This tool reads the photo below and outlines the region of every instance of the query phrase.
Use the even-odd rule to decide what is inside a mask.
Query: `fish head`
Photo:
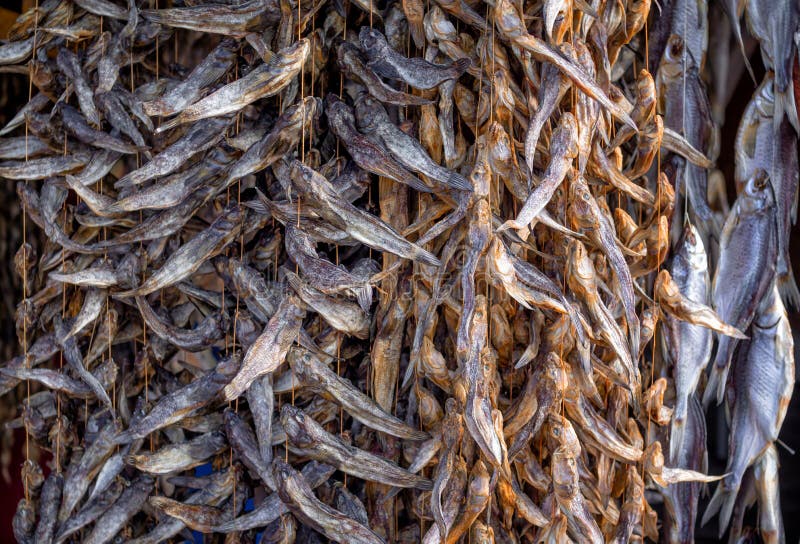
[[[656,440],[648,446],[644,453],[644,466],[646,471],[652,475],[659,476],[663,470],[665,462],[660,441]]]
[[[456,28],[447,17],[439,6],[434,5],[427,13],[424,18],[424,26],[426,33],[426,37],[432,42],[440,40],[453,42],[457,42],[458,38],[458,34]]]
[[[492,175],[492,170],[487,157],[487,147],[484,145],[478,148],[478,155],[472,170],[469,176],[475,195],[482,197],[489,195]]]
[[[554,489],[558,496],[567,497],[572,497],[580,492],[579,485],[579,479],[576,456],[565,447],[559,447],[552,453],[551,468],[551,473]]]
[[[362,27],[359,33],[359,39],[362,49],[371,56],[380,56],[380,54],[388,48],[388,43],[384,35],[376,29],[368,27]]]
[[[364,60],[363,56],[357,46],[350,42],[342,39],[341,37],[337,37],[334,42],[334,44],[337,50],[337,62],[341,69],[346,69],[354,64],[363,64]]]
[[[644,483],[637,469],[633,465],[629,465],[627,470],[626,479],[626,493],[628,496],[626,502],[637,507],[641,508],[644,502]]]
[[[320,98],[313,96],[307,96],[298,103],[295,110],[290,117],[290,125],[311,125],[316,122],[322,109],[322,101]]]
[[[754,95],[753,99],[756,111],[763,117],[771,120],[774,114],[775,100],[774,77],[773,72],[768,72]]]
[[[560,119],[559,124],[553,134],[552,141],[550,147],[552,155],[556,157],[573,158],[577,156],[578,152],[578,127],[576,119],[571,113],[567,112]]]
[[[301,447],[312,447],[316,442],[314,438],[307,432],[306,417],[302,410],[289,404],[286,404],[281,407],[280,417],[281,425],[292,443]]]
[[[687,223],[684,228],[681,240],[675,259],[680,259],[692,270],[700,272],[706,271],[708,267],[708,260],[706,251],[701,237],[695,226],[691,223]]]
[[[569,278],[575,280],[571,282],[574,288],[579,286],[584,290],[594,291],[596,276],[595,270],[591,260],[583,243],[577,240],[570,240],[568,248],[568,266],[570,271]]]
[[[747,182],[744,190],[737,201],[736,206],[741,214],[756,214],[764,212],[775,206],[775,199],[769,177],[766,171],[760,168],[755,170]]]
[[[589,226],[594,223],[592,210],[593,198],[588,186],[580,176],[576,176],[569,185],[568,199],[570,204],[571,218],[576,227]]]
[[[565,369],[564,362],[558,354],[554,352],[549,352],[546,357],[544,364],[543,373],[544,379],[548,382],[548,386],[552,387],[552,393],[564,391],[568,390],[568,380],[567,373]]]
[[[549,448],[554,451],[559,448],[563,448],[574,456],[580,455],[581,450],[581,446],[573,426],[567,418],[557,413],[551,413],[548,420],[548,425],[547,436]]]
[[[635,89],[637,105],[644,111],[654,111],[657,96],[656,93],[655,82],[652,75],[647,69],[641,69],[637,77]]]
[[[492,242],[489,252],[489,255],[491,259],[491,264],[497,274],[504,277],[512,277],[514,274],[514,270],[513,263],[503,243],[499,237],[495,237]]]
[[[684,65],[684,55],[688,53],[684,50],[686,46],[683,37],[673,34],[669,37],[659,69],[659,75],[671,79],[677,79],[683,76]]]
[[[331,123],[333,123],[335,119],[340,119],[347,113],[349,113],[346,104],[334,93],[329,93],[325,96],[324,103],[324,109]]]
[[[428,429],[434,428],[444,418],[444,411],[436,398],[430,390],[418,384],[415,389],[418,405],[417,409],[423,428]]]
[[[497,0],[493,2],[487,2],[491,5],[494,2],[493,11],[493,18],[498,28],[502,34],[508,37],[517,36],[524,36],[528,34],[527,30],[523,24],[519,13],[513,3],[509,0]]]
[[[489,131],[489,141],[488,143],[492,158],[499,160],[515,160],[515,156],[511,153],[510,140],[507,133],[500,123],[495,121],[490,124]]]
[[[377,127],[379,124],[390,123],[388,115],[382,104],[366,92],[360,92],[355,101],[355,114],[359,129],[368,129]]]

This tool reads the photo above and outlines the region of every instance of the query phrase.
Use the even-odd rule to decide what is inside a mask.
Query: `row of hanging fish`
[[[0,71],[29,77],[30,99],[0,132],[0,177],[17,185],[24,241],[13,261],[25,289],[15,313],[19,355],[0,366],[0,388],[20,409],[6,429],[25,428],[24,492],[12,524],[18,542],[180,542],[204,532],[207,542],[459,542],[693,542],[696,527],[718,515],[719,537],[783,542],[776,443],[794,384],[793,342],[785,308],[800,303],[788,249],[798,194],[796,82],[798,12],[794,3],[621,0],[329,2],[293,0],[201,1],[42,0],[19,18],[0,48]],[[726,107],[735,83],[756,73],[743,56],[756,40],[766,71],[735,133],[735,201],[729,206],[724,175],[716,168]],[[724,402],[730,429],[728,463],[723,474],[708,475],[705,411]],[[709,506],[699,516],[699,498],[709,484],[714,490]],[[757,504],[758,526],[745,528],[745,512]]]

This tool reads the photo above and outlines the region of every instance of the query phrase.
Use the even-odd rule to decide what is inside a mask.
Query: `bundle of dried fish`
[[[0,50],[0,65],[30,76],[31,99],[0,132],[0,177],[17,181],[24,241],[14,261],[25,292],[15,311],[19,354],[0,368],[3,393],[16,393],[21,415],[6,426],[24,427],[32,445],[53,455],[48,477],[33,457],[22,468],[25,492],[12,526],[19,542],[179,542],[193,531],[261,542],[609,542],[693,540],[701,485],[720,480],[702,521],[720,512],[720,529],[742,534],[744,509],[758,501],[761,536],[768,542],[782,541],[776,442],[794,382],[793,344],[784,304],[800,304],[788,250],[798,191],[797,124],[792,66],[798,17],[794,3],[746,2],[744,14],[769,70],[744,114],[736,139],[736,202],[729,208],[716,162],[727,96],[716,61],[740,56],[738,44],[709,40],[709,25],[722,15],[700,2],[593,2],[351,2],[283,0],[145,2],[134,0],[45,0],[19,18]],[[708,476],[703,400],[725,402],[730,420],[730,455],[725,475]],[[739,42],[741,10],[724,2]],[[43,232],[45,244],[31,243],[28,232]]]

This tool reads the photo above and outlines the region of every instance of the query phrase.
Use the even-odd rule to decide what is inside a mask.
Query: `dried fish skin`
[[[296,188],[304,195],[319,204],[318,213],[326,220],[345,231],[358,241],[377,250],[388,251],[399,256],[434,266],[440,266],[439,260],[428,251],[408,241],[387,224],[342,199],[326,179],[298,161],[293,161],[292,166],[292,180]]]
[[[159,399],[148,413],[140,419],[133,423],[126,429],[118,433],[114,439],[115,444],[126,444],[138,439],[142,438],[155,431],[177,422],[196,413],[215,399],[231,379],[231,375],[213,369],[211,372]]]
[[[218,216],[210,226],[172,254],[160,269],[139,286],[134,289],[117,293],[116,296],[121,298],[146,295],[155,291],[174,284],[193,274],[203,263],[220,253],[229,242],[238,236],[242,228],[242,220],[246,213],[239,205],[232,204]]]
[[[236,41],[232,39],[225,39],[188,75],[186,79],[164,94],[155,99],[142,104],[143,112],[150,116],[169,116],[178,113],[198,100],[207,86],[212,84],[228,72],[235,59],[235,53]]]
[[[166,149],[140,168],[119,179],[114,185],[118,189],[141,184],[154,178],[172,173],[194,155],[212,147],[222,138],[225,128],[232,122],[227,118],[216,118],[195,123],[187,130],[185,134]]]
[[[727,401],[731,419],[731,433],[729,439],[729,455],[726,468],[726,475],[719,484],[703,516],[704,522],[719,510],[721,532],[727,528],[735,499],[745,471],[768,446],[776,440],[785,416],[794,382],[794,358],[793,343],[786,311],[774,286],[753,322],[750,340],[740,347],[728,391]]]
[[[229,6],[216,4],[192,5],[188,7],[147,10],[141,10],[142,17],[156,23],[168,26],[203,32],[217,33],[238,38],[242,38],[251,32],[259,30],[266,24],[276,21],[279,15],[278,9],[274,0],[251,0],[242,4]]]

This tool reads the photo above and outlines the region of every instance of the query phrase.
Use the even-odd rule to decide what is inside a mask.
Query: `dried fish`
[[[15,275],[4,277],[19,347],[0,368],[0,391],[7,394],[7,430],[24,429],[29,449],[53,454],[48,477],[30,458],[21,466],[24,496],[11,525],[19,542],[168,542],[197,531],[230,541],[297,542],[585,542],[694,541],[702,484],[720,480],[703,521],[717,513],[730,538],[783,542],[776,441],[789,404],[794,367],[791,329],[784,306],[799,303],[789,252],[798,191],[797,120],[792,68],[800,38],[798,7],[755,0],[710,5],[693,0],[606,2],[562,0],[292,2],[288,0],[142,2],[41,0],[12,23],[0,48],[0,72],[28,76],[28,102],[18,104],[18,77],[1,81],[8,118],[0,131],[0,177],[15,181],[22,214],[21,237],[11,209],[4,227]],[[706,421],[699,399],[725,399],[730,430],[725,475],[708,475]],[[731,38],[749,55],[759,49],[766,72],[742,114],[732,99],[750,62],[735,62]],[[729,207],[723,172],[733,162],[737,202]],[[720,137],[726,120],[738,122],[735,142]],[[758,503],[758,528],[746,527],[748,508]],[[753,39],[746,43],[738,25],[743,16]]]

